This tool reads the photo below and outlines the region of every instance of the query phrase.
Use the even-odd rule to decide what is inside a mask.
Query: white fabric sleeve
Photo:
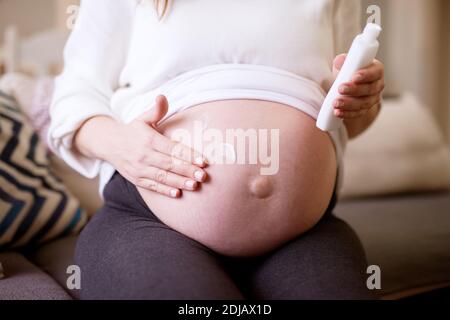
[[[71,167],[86,177],[92,178],[98,175],[102,161],[85,157],[73,150],[72,146],[74,133],[88,119],[94,116],[103,115],[115,118],[110,107],[110,102],[113,92],[119,87],[119,77],[125,62],[136,4],[136,0],[82,0],[76,23],[64,50],[64,68],[62,74],[56,79],[54,95],[50,108],[51,123],[48,134],[49,147]]]
[[[348,52],[353,40],[361,31],[361,27],[362,7],[361,0],[335,0],[334,17],[333,21],[334,33],[334,37],[335,55],[337,55]]]

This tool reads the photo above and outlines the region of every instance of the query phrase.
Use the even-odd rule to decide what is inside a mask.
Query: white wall
[[[55,7],[57,0],[0,0],[0,35],[1,43],[3,43],[3,36],[5,29],[8,25],[17,25],[20,34],[26,36],[35,33],[36,31],[45,30],[54,26],[56,19],[56,12]]]
[[[399,93],[407,90],[414,93],[425,105],[431,109],[436,118],[450,142],[450,21],[450,0],[363,0],[367,4],[378,4],[382,9],[382,23],[384,30],[380,56],[386,67],[387,93]]]
[[[14,25],[18,27],[19,33],[22,36],[27,36],[39,31],[56,27],[65,28],[68,15],[66,12],[67,6],[74,4],[78,4],[80,0],[0,0],[0,43],[3,43],[3,36],[5,28],[9,25]]]
[[[386,65],[387,91],[392,92],[413,91],[431,109],[446,133],[450,142],[450,0],[363,0],[365,8],[370,4],[378,4],[382,9],[382,23],[385,30],[382,36],[382,45],[380,56]],[[4,29],[8,25],[13,24],[18,26],[20,34],[26,36],[38,31],[54,27],[65,28],[67,16],[66,9],[68,5],[78,3],[78,0],[0,0],[0,38],[3,38]]]
[[[69,14],[67,12],[67,8],[72,5],[76,5],[79,4],[79,0],[56,0],[56,9],[55,7],[56,13],[56,23],[57,27],[62,28],[67,28],[67,19]]]
[[[442,83],[440,88],[442,105],[443,107],[442,122],[444,126],[449,143],[450,141],[450,1],[446,0],[443,0],[444,4],[441,13],[441,20],[442,22],[441,29],[443,33],[443,38],[441,43],[442,47],[442,55],[440,61],[444,75]]]

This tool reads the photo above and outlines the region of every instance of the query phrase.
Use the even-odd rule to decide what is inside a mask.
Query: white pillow
[[[349,142],[348,148],[344,160],[344,179],[340,197],[342,198],[383,195],[397,193],[432,191],[450,189],[450,151],[436,122],[430,112],[418,102],[414,96],[407,94],[398,99],[386,100],[379,117],[369,129],[359,137]]]

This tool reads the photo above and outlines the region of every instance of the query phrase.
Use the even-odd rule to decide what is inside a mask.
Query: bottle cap
[[[363,34],[363,36],[366,40],[371,42],[376,41],[380,34],[382,30],[382,28],[378,25],[373,23],[369,23],[365,28]]]

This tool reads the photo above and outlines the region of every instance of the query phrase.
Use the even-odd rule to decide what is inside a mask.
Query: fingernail
[[[195,179],[200,182],[204,182],[202,181],[204,180],[206,176],[205,172],[201,171],[196,171],[194,174]]]
[[[363,80],[363,76],[360,74],[356,74],[353,78],[352,80],[355,82],[358,82]]]
[[[345,94],[349,93],[350,90],[348,86],[341,86],[339,91],[340,91],[341,94]]]
[[[192,180],[189,180],[185,182],[185,185],[188,189],[193,190],[194,190],[197,184],[197,182]]]
[[[344,106],[344,105],[343,101],[339,100],[335,100],[333,106],[336,108],[340,108]]]
[[[343,114],[343,112],[339,110],[335,110],[334,113],[336,117],[341,117]]]
[[[336,99],[333,103],[333,107],[336,108],[340,107],[339,106],[339,101],[337,100]]]
[[[204,165],[205,163],[205,162],[204,158],[200,157],[197,157],[196,159],[195,157],[194,164],[199,165]]]
[[[172,189],[170,192],[170,196],[173,198],[178,198],[179,194],[179,190],[175,189]]]

